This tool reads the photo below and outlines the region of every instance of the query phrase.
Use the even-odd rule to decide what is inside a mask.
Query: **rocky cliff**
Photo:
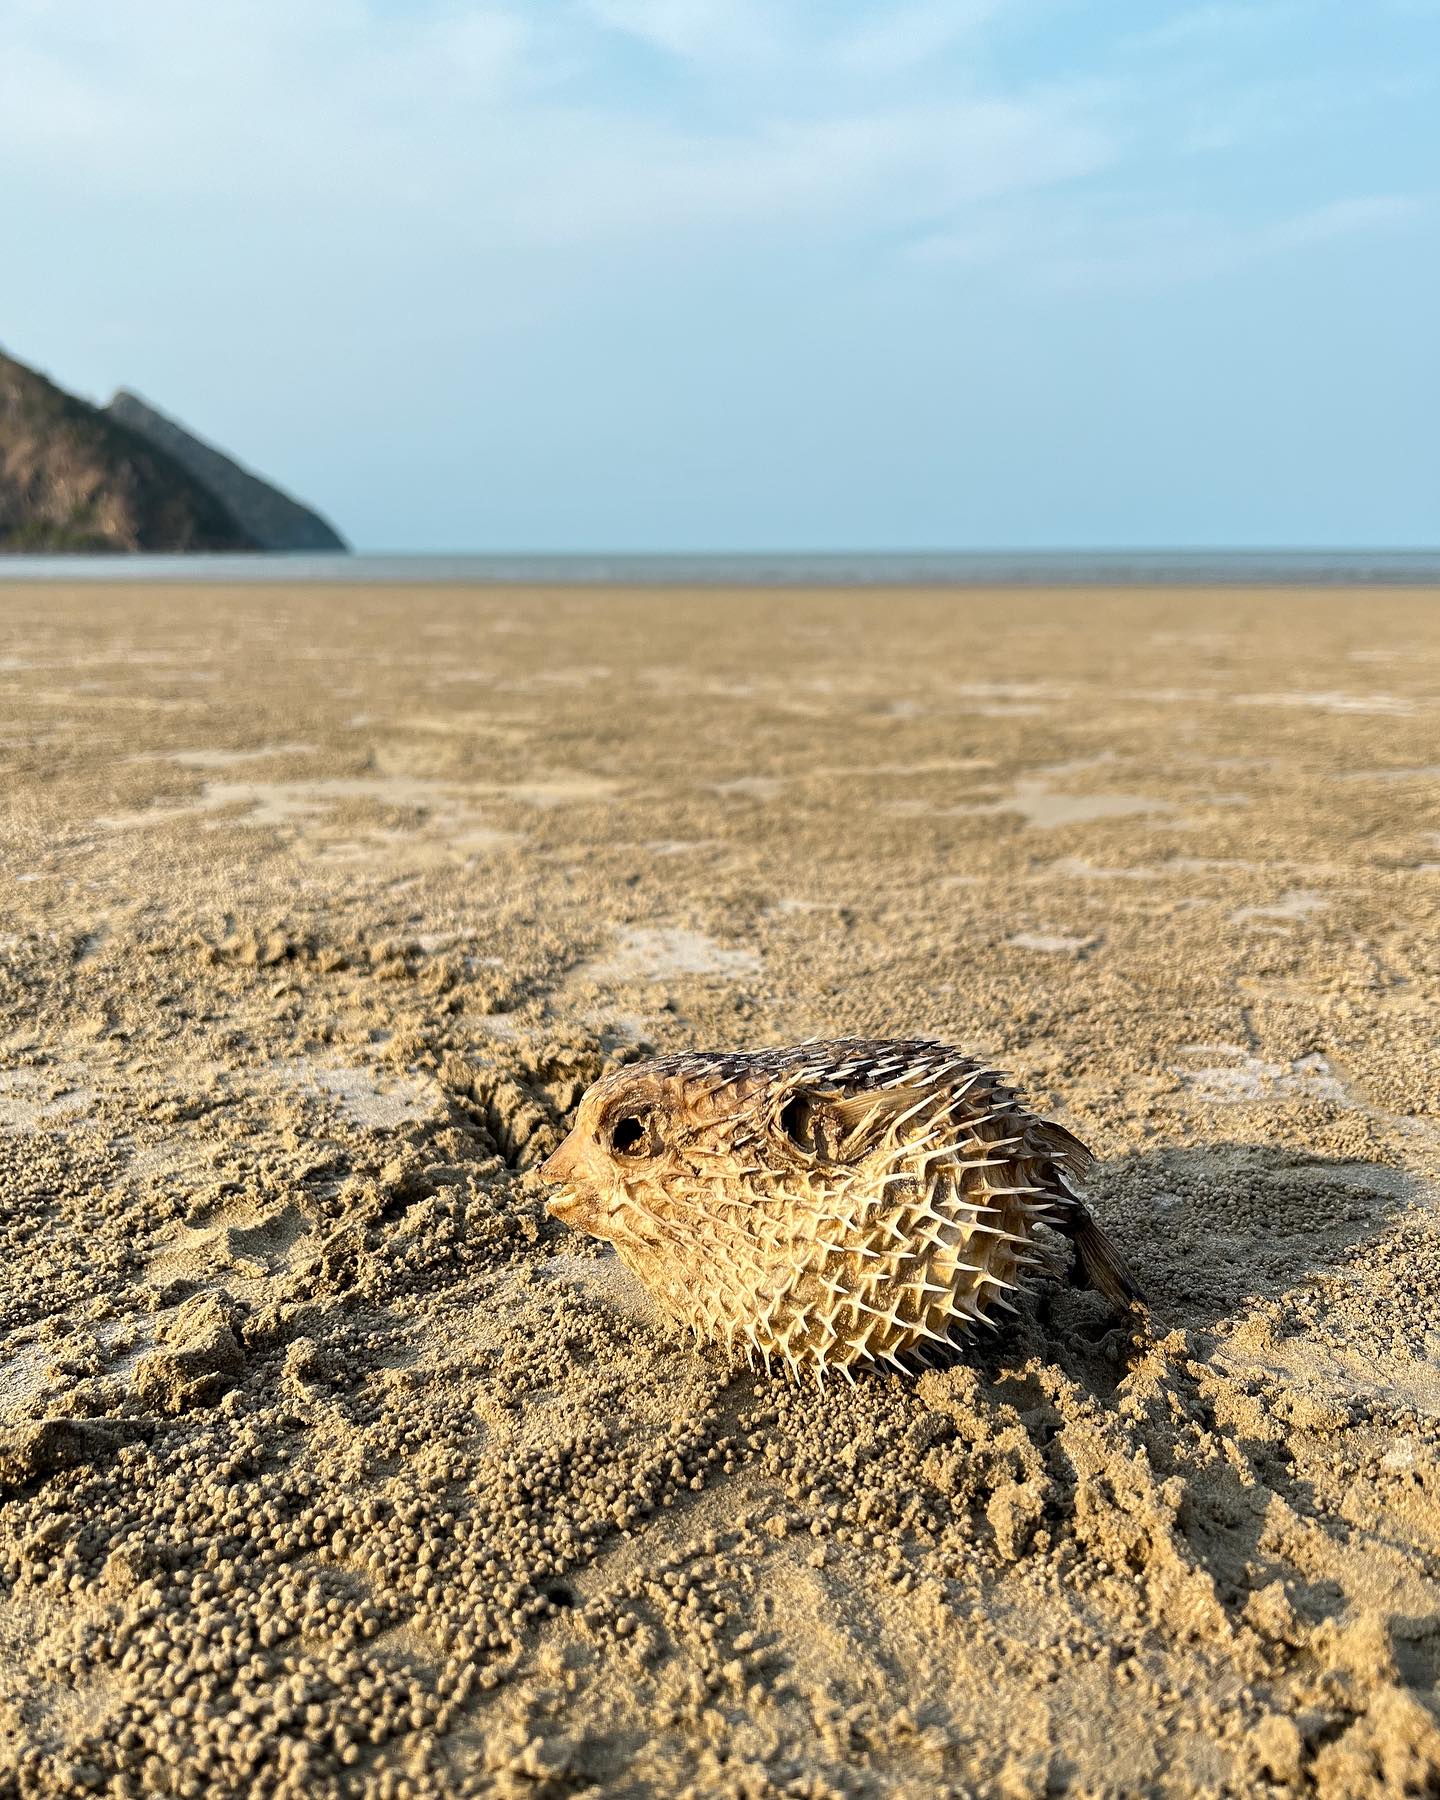
[[[0,553],[128,551],[174,552],[291,551],[334,552],[349,548],[325,519],[203,441],[132,393],[120,390],[106,408],[98,408],[58,388],[47,377],[0,351]]]
[[[64,392],[42,375],[0,351],[0,552],[51,551],[244,551],[261,547],[221,500],[174,457],[109,414]]]
[[[237,523],[263,551],[344,552],[349,546],[324,518],[249,471],[160,412],[137,395],[121,389],[105,409],[110,417],[174,459],[223,503]]]

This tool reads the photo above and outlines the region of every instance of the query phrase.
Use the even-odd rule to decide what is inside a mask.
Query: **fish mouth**
[[[568,1185],[545,1204],[547,1212],[570,1229],[595,1239],[618,1246],[623,1242],[633,1241],[633,1237],[614,1212],[608,1209],[601,1195],[594,1190],[582,1185]]]
[[[580,1187],[567,1184],[546,1203],[546,1212],[568,1227],[592,1235],[601,1235],[599,1228],[601,1217],[600,1210],[593,1196]]]

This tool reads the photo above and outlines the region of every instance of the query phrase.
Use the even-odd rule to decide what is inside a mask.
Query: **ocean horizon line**
[[[1117,546],[1103,549],[864,551],[415,552],[39,555],[0,556],[0,582],[48,581],[293,582],[365,585],[387,584],[641,586],[1028,586],[1261,585],[1299,586],[1440,585],[1440,548],[1161,548]]]

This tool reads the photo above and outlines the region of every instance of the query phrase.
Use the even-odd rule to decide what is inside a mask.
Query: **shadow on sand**
[[[1274,1300],[1340,1268],[1358,1247],[1381,1236],[1417,1195],[1416,1179],[1404,1170],[1374,1161],[1322,1156],[1286,1145],[1223,1141],[1205,1145],[1167,1146],[1098,1164],[1087,1188],[1087,1199],[1150,1301],[1148,1326],[1117,1312],[1099,1296],[1064,1281],[1046,1281],[1021,1318],[976,1341],[972,1361],[994,1373],[1019,1354],[1038,1353],[1064,1363],[1072,1374],[1101,1391],[1110,1387],[1145,1343],[1175,1330],[1208,1332],[1255,1301]]]

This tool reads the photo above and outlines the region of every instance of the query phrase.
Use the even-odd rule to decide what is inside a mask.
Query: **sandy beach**
[[[136,587],[0,588],[0,1795],[653,1796],[656,1800],[1306,1794],[1334,1800],[1440,1792],[1440,597],[1433,591],[629,592],[575,589]],[[537,1171],[591,1079],[648,1049],[745,1048],[848,1033],[937,1036],[991,1060],[1098,1153],[1089,1199],[1154,1301],[1149,1334],[1058,1282],[947,1370],[816,1390],[753,1374],[674,1332],[605,1249],[550,1220]]]

